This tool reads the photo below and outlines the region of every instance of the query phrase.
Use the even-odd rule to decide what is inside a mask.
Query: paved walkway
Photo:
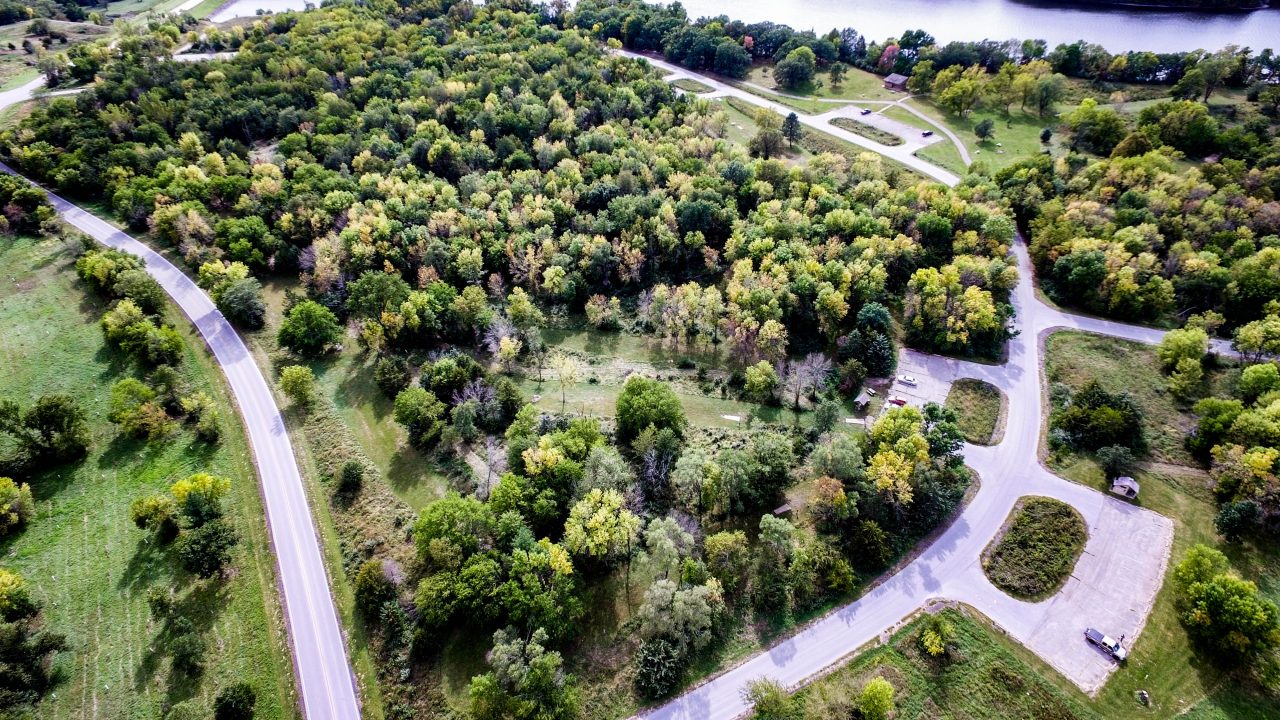
[[[305,716],[310,720],[353,720],[360,716],[356,687],[347,657],[342,631],[330,591],[327,573],[304,487],[284,423],[267,382],[239,335],[202,290],[189,277],[149,247],[88,212],[50,192],[47,197],[65,221],[103,244],[140,256],[149,272],[195,325],[223,370],[243,418],[257,467],[269,531],[277,563],[277,572],[299,691]],[[0,109],[30,99],[43,82],[37,81],[0,95]],[[18,174],[0,162],[0,172]]]

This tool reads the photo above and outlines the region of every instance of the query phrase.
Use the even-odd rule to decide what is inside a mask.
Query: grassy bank
[[[217,399],[223,420],[223,440],[217,447],[201,443],[185,430],[162,444],[148,445],[122,440],[106,417],[110,384],[134,373],[128,361],[104,345],[98,323],[104,303],[86,292],[74,274],[72,254],[57,240],[6,239],[0,246],[0,257],[10,281],[0,285],[0,325],[7,331],[0,347],[0,396],[27,403],[42,393],[63,392],[78,398],[87,414],[94,440],[89,456],[78,464],[52,469],[31,481],[39,511],[26,530],[4,542],[5,565],[25,575],[43,604],[48,628],[66,634],[73,648],[57,661],[66,678],[38,707],[41,717],[157,718],[170,703],[191,698],[208,708],[219,688],[240,680],[252,682],[258,694],[258,719],[295,718],[296,701],[257,481],[244,434],[217,368],[176,310],[169,314],[188,343],[182,371],[191,387]],[[155,547],[129,520],[129,505],[135,498],[164,491],[170,483],[201,470],[233,480],[226,514],[242,537],[233,554],[234,575],[222,582],[197,582],[180,570],[172,552]],[[160,628],[151,620],[145,596],[151,587],[174,587],[208,643],[205,674],[194,681],[170,673],[167,646],[154,642]]]
[[[922,622],[919,618],[895,633],[886,644],[863,653],[846,666],[831,673],[800,692],[806,720],[853,717],[853,703],[862,687],[872,678],[882,677],[894,686],[896,698],[894,720],[920,720],[942,718],[958,720],[1001,719],[1089,720],[1098,716],[1088,708],[1082,694],[1068,686],[1052,669],[968,610],[944,610],[943,617],[955,630],[948,660],[935,660],[920,650],[918,643]]]

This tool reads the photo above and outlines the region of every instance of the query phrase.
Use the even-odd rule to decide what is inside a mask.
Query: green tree
[[[742,588],[746,584],[750,562],[749,550],[746,535],[740,530],[722,531],[709,536],[704,540],[703,555],[709,574],[719,582],[721,586],[731,593]]]
[[[244,278],[229,282],[221,291],[216,300],[217,307],[230,322],[244,328],[253,330],[262,328],[265,322],[266,306],[262,296],[261,284],[255,278]]]
[[[292,365],[283,368],[280,373],[280,388],[296,406],[307,409],[315,402],[315,392],[316,380],[313,372],[308,366]]]
[[[25,526],[34,513],[34,504],[29,486],[25,483],[16,483],[13,479],[6,477],[0,477],[0,536],[7,535]]]
[[[646,699],[658,699],[667,696],[675,689],[687,666],[687,662],[675,644],[665,638],[661,637],[642,641],[639,645],[633,660],[636,671],[635,686],[639,695]]]
[[[1158,356],[1163,366],[1166,371],[1174,369],[1182,359],[1188,358],[1192,359],[1199,364],[1208,350],[1209,342],[1207,333],[1203,329],[1197,328],[1172,330],[1166,333],[1157,349]]]
[[[829,77],[832,88],[838,91],[841,87],[846,76],[848,70],[847,66],[840,62],[836,62],[831,64],[828,70]]]
[[[473,678],[468,691],[471,717],[477,720],[570,720],[578,716],[578,695],[574,677],[562,671],[563,662],[559,652],[547,650],[548,633],[540,628],[532,633],[526,642],[514,629],[499,630],[494,635],[494,646],[488,657],[492,671]]]
[[[974,132],[980,141],[989,141],[994,138],[994,129],[995,125],[993,119],[986,118],[975,125]]]
[[[591,558],[609,565],[618,560],[625,559],[635,546],[639,535],[640,519],[625,507],[625,500],[617,490],[593,489],[573,507],[565,524],[564,541],[567,548],[576,555]]]
[[[784,89],[795,89],[808,84],[813,81],[816,70],[816,57],[812,49],[803,46],[791,50],[784,59],[780,61],[774,66],[773,73],[774,80]]]
[[[878,677],[872,679],[865,684],[858,697],[857,706],[865,720],[885,720],[894,707],[894,688],[887,680]]]
[[[329,309],[310,299],[299,303],[286,313],[278,334],[280,344],[304,356],[315,356],[321,354],[331,345],[339,341],[341,337],[341,330],[336,317]]]
[[[687,422],[680,400],[669,386],[659,381],[632,374],[626,381],[616,401],[616,421],[619,444],[629,444],[642,431],[652,425],[658,430],[670,429],[679,437],[683,437]]]
[[[800,140],[803,134],[803,129],[796,113],[791,111],[786,117],[783,122],[781,129],[782,135],[787,139],[789,146],[793,148],[796,142]]]
[[[84,412],[73,398],[65,394],[42,395],[30,408],[23,410],[15,401],[0,401],[0,432],[10,435],[30,460],[41,460],[57,462],[66,462],[83,456],[89,447],[90,435]]]
[[[397,394],[394,405],[394,416],[397,422],[404,426],[408,434],[410,443],[416,447],[424,449],[431,449],[440,438],[445,425],[446,406],[431,392],[419,387],[410,387]]]
[[[238,682],[224,688],[218,694],[214,702],[214,720],[252,720],[256,703],[256,694],[251,685],[245,682]]]
[[[758,108],[753,116],[757,126],[757,133],[749,142],[749,149],[752,154],[767,160],[781,153],[785,137],[783,133],[783,120],[778,114],[767,108]]]
[[[1260,595],[1255,584],[1230,573],[1228,560],[1222,553],[1203,545],[1195,545],[1175,568],[1174,577],[1181,618],[1190,635],[1226,662],[1238,663],[1280,645],[1280,613],[1275,604]]]
[[[198,527],[222,516],[221,502],[230,489],[230,481],[207,473],[197,473],[172,483],[170,492],[182,514],[191,526]]]
[[[803,707],[796,699],[789,695],[781,684],[768,678],[761,678],[749,683],[744,696],[753,709],[752,719],[757,720],[800,720],[803,716]]]
[[[221,573],[231,559],[231,550],[239,541],[238,533],[224,520],[213,520],[183,534],[179,540],[177,553],[183,569],[196,575],[201,578],[209,578]]]
[[[777,373],[772,365],[766,361],[762,361],[748,367],[745,372],[745,381],[744,392],[751,398],[759,402],[767,402],[773,399],[779,382]]]

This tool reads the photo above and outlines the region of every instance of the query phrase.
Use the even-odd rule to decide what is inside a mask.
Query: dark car
[[[861,116],[862,115],[869,115],[872,111],[869,109],[865,108],[860,111]]]
[[[922,136],[925,137],[929,137],[933,135],[933,131],[929,130],[927,130],[922,132]]]

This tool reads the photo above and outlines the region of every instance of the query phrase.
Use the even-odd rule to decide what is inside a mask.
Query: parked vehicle
[[[860,111],[860,114],[864,116],[867,115],[871,114],[871,109],[867,108],[865,108]]]
[[[933,131],[929,130],[927,130],[922,132],[922,136],[925,137],[929,137],[933,135]]]
[[[1118,661],[1124,662],[1127,657],[1127,650],[1122,646],[1123,635],[1120,642],[1093,628],[1087,628],[1084,633],[1086,640],[1096,645],[1104,650]]]
[[[908,405],[905,399],[899,397],[889,398],[889,402],[900,407]]]
[[[898,381],[903,384],[912,387],[916,387],[918,384],[917,380],[913,376],[909,376],[904,374],[897,377]]]

